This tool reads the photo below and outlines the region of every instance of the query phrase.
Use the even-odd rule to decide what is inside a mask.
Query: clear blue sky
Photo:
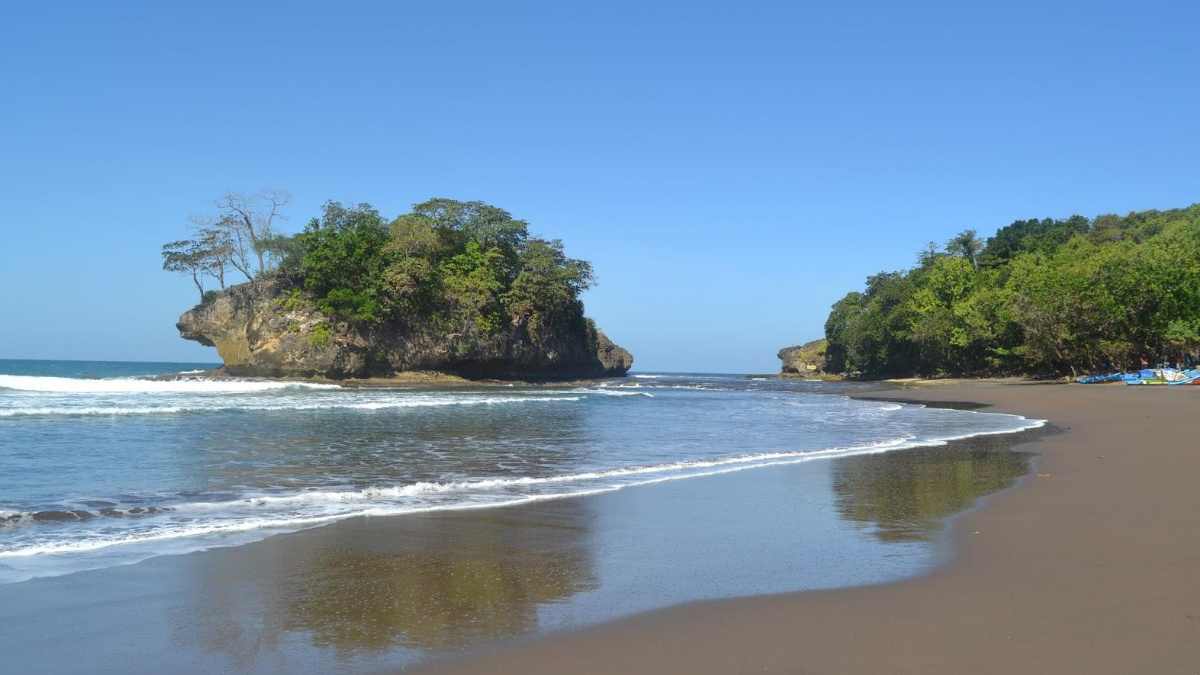
[[[569,254],[594,261],[600,284],[586,295],[587,310],[614,339],[634,351],[640,370],[774,371],[778,347],[819,336],[829,305],[873,272],[909,266],[921,245],[972,226],[985,235],[1015,219],[1181,206],[1200,200],[1200,11],[1191,3],[911,3],[606,2],[602,3],[316,3],[312,4],[204,3],[192,7],[90,3],[25,3],[7,8],[0,32],[0,231],[0,357],[213,360],[213,351],[178,339],[173,321],[196,299],[189,280],[159,271],[159,245],[185,234],[188,214],[203,213],[224,191],[280,187],[294,193],[289,225],[298,229],[327,199],[370,202],[391,216],[430,196],[486,200],[530,221],[537,233],[566,240]]]

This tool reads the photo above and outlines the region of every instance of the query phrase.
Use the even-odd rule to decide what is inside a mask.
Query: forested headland
[[[865,290],[851,292],[835,303],[825,324],[825,370],[861,377],[1034,374],[1055,375],[1139,368],[1142,364],[1191,359],[1200,347],[1200,204],[1181,209],[1058,219],[1017,220],[985,241],[968,229],[942,247],[932,243],[919,253],[914,268],[868,276]]]
[[[567,369],[574,373],[623,371],[631,357],[604,338],[584,315],[580,296],[595,280],[590,263],[566,256],[561,241],[531,236],[527,223],[504,210],[482,202],[433,198],[394,218],[386,218],[368,204],[348,206],[332,201],[296,235],[281,234],[277,225],[288,198],[277,192],[252,196],[230,195],[218,202],[218,215],[195,222],[194,237],[163,246],[163,268],[188,275],[197,287],[201,304],[181,318],[180,329],[185,337],[216,345],[227,365],[264,373],[321,373],[336,376],[356,376],[412,369],[454,370],[482,374]],[[220,291],[236,276],[254,283]]]

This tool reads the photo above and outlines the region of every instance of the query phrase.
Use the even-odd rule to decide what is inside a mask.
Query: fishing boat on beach
[[[1128,385],[1169,385],[1200,384],[1200,370],[1195,369],[1183,370],[1171,368],[1163,368],[1159,369],[1144,369],[1138,372],[1124,375],[1122,379]]]
[[[1100,374],[1084,376],[1079,377],[1076,381],[1081,384],[1095,384],[1115,382],[1122,382],[1125,373],[1112,373],[1110,374]]]
[[[1076,381],[1081,384],[1094,384],[1122,382],[1128,385],[1183,385],[1187,384],[1200,385],[1200,369],[1189,369],[1183,370],[1172,368],[1159,368],[1155,369],[1143,369],[1137,372],[1123,373],[1096,374],[1078,377]]]

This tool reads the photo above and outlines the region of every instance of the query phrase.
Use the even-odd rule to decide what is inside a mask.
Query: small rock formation
[[[825,354],[827,343],[826,339],[819,339],[797,346],[786,347],[778,352],[778,357],[782,362],[781,372],[786,375],[819,375],[824,373],[825,361]]]
[[[357,378],[390,376],[410,371],[435,371],[475,378],[520,379],[573,379],[624,375],[632,365],[634,357],[598,330],[590,319],[580,319],[577,325],[533,338],[525,326],[512,326],[496,335],[483,338],[441,333],[424,325],[395,325],[364,327],[332,319],[270,278],[232,286],[183,314],[176,325],[182,337],[216,348],[228,374],[239,376]]]

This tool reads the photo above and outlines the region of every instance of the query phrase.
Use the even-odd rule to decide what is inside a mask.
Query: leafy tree
[[[961,257],[967,260],[973,268],[978,269],[978,258],[984,247],[983,243],[978,237],[975,229],[967,229],[952,238],[946,245],[947,254]]]
[[[865,293],[850,293],[833,307],[826,324],[828,369],[872,377],[893,374],[1060,373],[1127,368],[1146,360],[1195,358],[1200,340],[1200,204],[1183,209],[1100,216],[1091,221],[1082,217],[1018,221],[1000,230],[982,248],[974,231],[966,231],[947,244],[947,255],[939,255],[932,246],[922,252],[915,270],[869,276]]]
[[[389,240],[389,232],[382,218],[374,208],[365,203],[351,208],[333,201],[325,203],[321,217],[312,219],[303,232],[296,236],[296,245],[303,251],[298,270],[304,289],[315,296],[319,307],[333,316],[356,321],[371,322],[385,318],[386,306],[383,290],[384,259],[379,255]]]
[[[1171,321],[1164,332],[1164,338],[1167,344],[1176,355],[1181,355],[1193,353],[1200,347],[1200,317],[1191,319],[1178,318]]]
[[[450,249],[460,250],[469,241],[475,241],[482,249],[497,248],[508,258],[514,257],[528,237],[527,222],[513,219],[507,211],[478,201],[463,202],[442,198],[436,198],[414,205],[412,214],[427,219]]]
[[[918,266],[925,267],[934,263],[942,254],[938,245],[935,242],[931,241],[926,244],[924,248],[918,252]]]
[[[593,283],[593,271],[589,262],[566,257],[560,240],[529,239],[520,254],[518,273],[502,299],[514,326],[526,326],[535,339],[547,325],[556,324],[563,316],[582,316],[578,296]]]
[[[497,331],[503,323],[501,312],[500,294],[504,288],[503,271],[505,258],[498,248],[483,249],[477,241],[467,241],[463,252],[448,259],[440,265],[439,270],[447,304],[456,330],[469,335],[481,334],[488,335]]]
[[[834,304],[824,326],[827,343],[825,358],[825,371],[835,373],[850,372],[854,370],[849,363],[848,352],[849,327],[861,311],[864,303],[863,293],[851,292]]]
[[[162,270],[188,274],[196,287],[200,297],[200,301],[204,302],[205,292],[203,280],[209,271],[206,259],[198,242],[194,240],[178,240],[162,245]]]
[[[203,264],[204,270],[216,278],[221,289],[226,288],[226,270],[229,266],[233,250],[233,245],[228,232],[224,229],[209,227],[199,229],[197,240],[194,241],[194,251],[199,257]]]

